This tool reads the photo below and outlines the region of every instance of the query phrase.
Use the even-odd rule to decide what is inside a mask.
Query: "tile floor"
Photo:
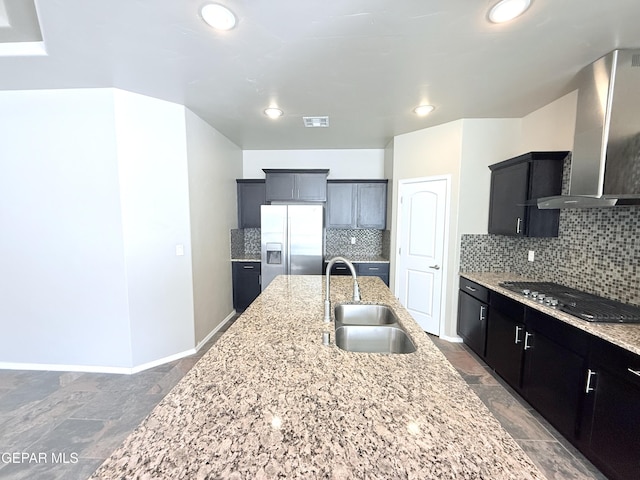
[[[87,478],[144,418],[224,332],[232,324],[232,320],[194,355],[132,375],[0,370],[0,478],[4,480],[82,480]],[[593,479],[606,479],[514,392],[497,378],[488,367],[462,344],[452,344],[433,337],[435,343],[476,393],[550,480]],[[8,459],[7,454],[19,455]],[[23,453],[31,456],[23,459]]]
[[[234,322],[234,317],[202,347],[196,354],[132,375],[37,371],[0,370],[0,480],[85,480],[107,458]],[[23,459],[22,453],[30,455]]]
[[[463,344],[450,343],[430,335],[430,337],[471,388],[538,467],[550,480],[606,480],[605,476],[565,439],[560,434],[473,352]]]

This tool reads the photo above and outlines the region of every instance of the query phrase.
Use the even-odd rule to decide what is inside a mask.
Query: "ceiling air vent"
[[[329,116],[308,116],[303,117],[304,126],[308,128],[327,127],[329,126]]]

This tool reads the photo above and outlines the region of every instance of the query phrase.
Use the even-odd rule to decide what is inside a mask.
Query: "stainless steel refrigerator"
[[[320,205],[262,205],[261,210],[261,266],[262,290],[264,290],[277,275],[289,275],[322,274],[324,229],[324,207]]]

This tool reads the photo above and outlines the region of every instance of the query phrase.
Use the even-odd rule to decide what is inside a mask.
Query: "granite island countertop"
[[[461,479],[520,480],[545,478],[469,387],[378,277],[359,278],[363,302],[390,304],[418,348],[413,354],[393,355],[346,352],[334,346],[322,346],[322,332],[331,331],[333,340],[333,323],[323,323],[324,276],[278,276],[98,470],[91,479],[263,479],[267,478],[334,479]],[[352,285],[350,277],[331,277],[331,295],[333,303],[349,301]]]
[[[601,323],[595,322],[589,322],[551,307],[539,303],[500,286],[499,283],[506,281],[537,281],[514,273],[503,273],[485,272],[481,273],[461,272],[460,275],[479,284],[549,315],[593,335],[632,352],[640,355],[640,324]]]

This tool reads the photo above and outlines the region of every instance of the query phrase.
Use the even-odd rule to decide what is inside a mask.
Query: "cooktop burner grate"
[[[546,299],[553,298],[556,302],[551,305],[562,311],[587,321],[592,322],[635,323],[640,323],[640,307],[635,306],[612,300],[551,282],[501,282],[500,286],[534,299],[540,294]]]

